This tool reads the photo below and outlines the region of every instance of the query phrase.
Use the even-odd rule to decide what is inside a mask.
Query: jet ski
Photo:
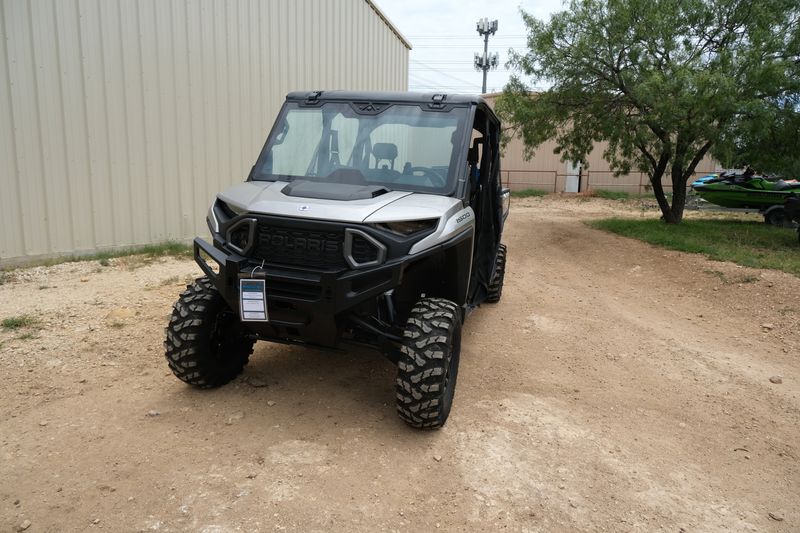
[[[800,183],[796,180],[787,180],[760,175],[747,171],[743,173],[722,173],[718,175],[708,175],[701,178],[692,183],[692,188],[700,197],[709,202],[726,208],[754,209],[763,210],[772,206],[782,206],[791,193],[800,193]]]

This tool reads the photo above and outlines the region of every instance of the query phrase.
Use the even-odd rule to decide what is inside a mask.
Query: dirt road
[[[600,200],[531,199],[516,203],[506,235],[510,257],[503,302],[478,309],[466,323],[458,387],[450,421],[440,432],[420,432],[407,428],[394,414],[392,364],[365,351],[337,354],[259,343],[242,379],[215,391],[195,391],[171,377],[162,354],[162,329],[185,278],[199,273],[191,262],[168,259],[140,266],[133,259],[63,265],[17,271],[0,289],[0,318],[26,313],[42,320],[39,328],[0,332],[0,532],[29,525],[28,531],[431,531],[569,531],[800,531],[800,279],[779,272],[751,270],[656,248],[585,227],[579,220],[620,211],[618,203]]]

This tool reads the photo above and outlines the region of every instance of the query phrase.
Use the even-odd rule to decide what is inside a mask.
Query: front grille
[[[255,241],[251,257],[274,264],[280,264],[321,269],[343,269],[347,267],[343,254],[344,230],[316,230],[297,228],[290,228],[259,222],[257,228]]]

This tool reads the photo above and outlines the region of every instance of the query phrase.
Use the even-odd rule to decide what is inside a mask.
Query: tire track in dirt
[[[580,220],[613,214],[641,215],[614,202],[545,198],[516,203],[507,230],[509,261],[502,302],[473,312],[465,326],[459,383],[452,415],[445,429],[433,433],[410,430],[395,417],[393,401],[394,373],[391,363],[364,351],[333,353],[259,343],[243,377],[215,391],[196,391],[178,382],[168,371],[162,355],[163,326],[183,280],[198,271],[189,261],[166,260],[132,267],[118,262],[98,272],[95,263],[81,263],[23,271],[21,281],[0,286],[0,318],[23,312],[50,318],[36,338],[23,341],[4,331],[0,337],[0,505],[0,528],[9,529],[29,518],[35,530],[229,531],[515,530],[520,531],[586,530],[649,531],[656,529],[793,531],[800,527],[798,340],[796,332],[800,280],[777,272],[755,271],[659,249],[587,228]],[[712,272],[723,272],[728,280],[756,278],[748,283],[726,283]],[[267,386],[250,387],[247,377],[259,377]],[[784,377],[781,386],[767,381],[775,373]]]

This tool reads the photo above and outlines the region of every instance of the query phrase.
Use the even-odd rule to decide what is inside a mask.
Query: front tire
[[[401,419],[413,427],[423,429],[435,429],[444,426],[451,410],[457,379],[461,342],[461,309],[453,302],[440,298],[422,298],[414,306],[406,323],[398,366],[396,384],[397,411]]]
[[[507,252],[507,248],[504,244],[500,244],[499,247],[494,272],[488,287],[488,294],[486,300],[489,303],[496,303],[500,301],[502,294],[504,280]]]
[[[199,278],[183,292],[175,304],[166,330],[165,355],[171,370],[182,381],[200,388],[212,388],[226,384],[240,374],[249,359],[254,342],[235,312],[231,310],[208,278]]]

